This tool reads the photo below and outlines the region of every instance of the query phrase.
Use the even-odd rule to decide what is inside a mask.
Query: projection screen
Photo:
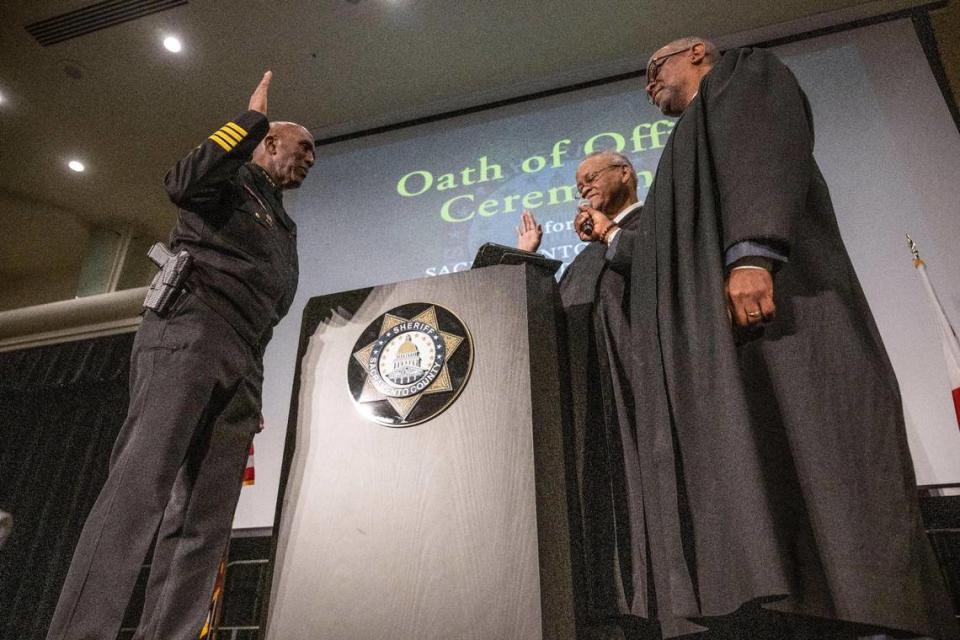
[[[644,196],[673,123],[646,102],[639,78],[554,95],[333,144],[321,144],[312,174],[300,191],[288,194],[288,209],[299,226],[301,273],[298,295],[288,316],[278,327],[265,359],[264,413],[266,429],[256,439],[257,485],[244,490],[235,521],[236,528],[268,527],[273,523],[302,308],[309,297],[401,280],[434,276],[468,268],[476,249],[486,241],[513,244],[520,210],[529,208],[546,229],[541,252],[568,264],[583,247],[570,229],[576,202],[574,170],[585,152],[607,148],[621,149],[633,160],[640,176],[640,196]],[[831,189],[842,234],[878,324],[900,384],[912,453],[920,484],[960,483],[960,439],[936,323],[903,237],[908,232],[917,241],[949,317],[960,323],[960,252],[953,247],[960,238],[960,137],[908,18],[795,42],[774,49],[796,74],[813,107],[816,136],[815,155]]]

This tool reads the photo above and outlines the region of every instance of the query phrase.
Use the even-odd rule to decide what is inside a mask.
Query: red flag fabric
[[[915,253],[914,265],[919,273],[933,308],[940,335],[947,368],[958,425],[960,428],[960,341],[941,304],[927,272],[925,262]]]
[[[243,486],[249,486],[255,484],[254,452],[253,442],[251,441],[249,448],[247,461],[243,476]]]
[[[955,387],[953,390],[953,397],[955,410],[957,415],[958,425],[960,425],[960,387]]]
[[[255,484],[254,447],[252,438],[248,451],[248,457],[243,476],[243,486],[249,486]],[[264,419],[262,413],[259,419],[258,432],[262,431],[264,427]]]

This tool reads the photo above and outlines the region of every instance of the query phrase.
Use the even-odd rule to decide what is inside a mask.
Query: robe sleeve
[[[616,235],[612,243],[607,249],[605,253],[605,258],[609,267],[621,275],[628,276],[632,266],[633,253],[636,245],[636,237],[637,231],[633,229],[625,229],[621,228]]]
[[[742,49],[728,53],[704,82],[701,88],[709,144],[721,214],[724,251],[742,241],[760,241],[789,256],[795,226],[804,210],[808,188],[813,175],[813,134],[806,99],[791,71],[772,54],[761,49]]]

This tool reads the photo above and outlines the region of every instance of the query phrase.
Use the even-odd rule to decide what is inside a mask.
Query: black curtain
[[[83,523],[106,477],[111,448],[127,411],[129,360],[134,334],[126,334],[9,352],[0,354],[0,509],[13,515],[13,531],[0,553],[0,640],[43,640]]]

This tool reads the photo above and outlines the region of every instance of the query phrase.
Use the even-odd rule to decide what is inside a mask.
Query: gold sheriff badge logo
[[[465,385],[472,367],[473,347],[469,332],[459,318],[445,308],[430,303],[412,303],[395,308],[379,317],[371,323],[357,341],[348,369],[348,380],[352,396],[360,412],[371,420],[391,427],[404,427],[430,420],[451,405]]]

